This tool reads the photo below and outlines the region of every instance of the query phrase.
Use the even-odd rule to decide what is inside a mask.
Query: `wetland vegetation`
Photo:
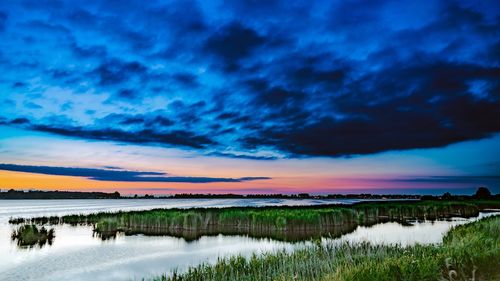
[[[85,215],[70,215],[58,217],[40,217],[28,219],[18,218],[12,218],[9,222],[14,224],[27,223],[41,225],[52,224],[93,225],[95,233],[104,239],[113,238],[119,231],[128,235],[138,234],[153,235],[167,235],[183,237],[189,240],[205,235],[225,234],[229,235],[242,234],[254,237],[266,237],[289,241],[295,241],[325,236],[336,237],[352,231],[359,225],[371,225],[382,222],[393,221],[404,223],[410,220],[431,220],[447,218],[455,216],[464,217],[470,217],[477,216],[482,209],[500,207],[500,200],[468,200],[466,201],[410,201],[370,202],[355,204],[350,206],[334,205],[291,207],[282,206],[278,207],[242,207],[220,208],[166,209],[158,209],[143,211],[116,212],[114,213],[104,212]]]
[[[41,247],[46,244],[51,245],[53,240],[55,236],[54,229],[49,229],[49,230],[44,227],[39,227],[32,224],[20,225],[16,230],[14,230],[11,236],[12,240],[17,242],[17,245],[24,248],[24,247],[29,248],[37,245]]]
[[[291,252],[283,251],[245,258],[240,256],[219,259],[216,264],[202,264],[196,267],[192,267],[182,274],[175,272],[152,279],[158,281],[246,280],[250,281],[267,280],[341,280],[347,281],[394,280],[500,280],[500,216],[494,216],[454,228],[444,237],[442,245],[418,245],[403,247],[397,245],[387,246],[376,246],[368,244],[349,244],[321,243]]]

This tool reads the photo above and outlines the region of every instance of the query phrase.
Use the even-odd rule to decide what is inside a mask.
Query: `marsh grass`
[[[26,225],[23,225],[14,230],[11,236],[12,241],[16,241],[18,246],[23,247],[29,248],[37,245],[41,247],[46,244],[51,245],[55,236],[55,232],[53,228],[48,230],[43,226],[39,228],[35,225],[30,224]]]
[[[370,225],[381,222],[396,221],[403,223],[412,219],[427,219],[431,220],[456,216],[468,217],[477,216],[484,205],[482,201],[424,201],[400,202],[372,202],[356,204],[351,206],[339,205],[289,207],[285,206],[275,207],[242,207],[220,208],[166,209],[156,209],[144,211],[134,211],[110,213],[104,212],[86,215],[70,215],[59,217],[41,217],[29,219],[11,219],[10,223],[31,223],[40,225],[64,223],[74,225],[93,225],[96,234],[104,239],[115,237],[117,232],[122,232],[128,235],[138,234],[153,235],[170,235],[185,238],[189,240],[196,239],[204,235],[215,235],[219,234],[234,235],[244,234],[254,237],[267,237],[280,240],[291,241],[296,241],[327,236],[336,237],[354,230],[359,225]],[[500,206],[500,201],[492,201],[488,205]]]
[[[214,264],[204,264],[190,268],[184,273],[175,272],[171,274],[152,279],[156,281],[173,281],[246,280],[250,281],[269,280],[332,280],[354,281],[387,280],[476,280],[500,280],[500,217],[496,216],[453,228],[445,237],[442,245],[417,245],[408,247],[394,246],[376,246],[368,244],[348,244],[320,243],[291,252],[283,251],[245,258],[240,256],[220,259]]]

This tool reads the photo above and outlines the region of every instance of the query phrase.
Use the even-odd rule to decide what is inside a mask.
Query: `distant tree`
[[[475,198],[484,199],[490,198],[492,197],[491,193],[488,188],[484,187],[479,187],[474,196]]]
[[[115,191],[112,195],[113,198],[120,198],[120,193],[117,191]]]
[[[451,193],[447,192],[446,192],[440,197],[445,200],[449,200],[453,198],[452,197]]]
[[[423,195],[422,197],[421,195],[421,200],[435,200],[436,198],[434,196],[430,195]]]

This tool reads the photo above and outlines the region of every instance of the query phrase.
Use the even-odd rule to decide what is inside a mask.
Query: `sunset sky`
[[[119,191],[124,194],[215,193],[375,193],[440,194],[447,191],[459,194],[471,194],[478,186],[487,185],[493,193],[500,193],[500,6],[497,1],[272,1],[96,1],[19,1],[0,1],[0,189],[90,190]]]

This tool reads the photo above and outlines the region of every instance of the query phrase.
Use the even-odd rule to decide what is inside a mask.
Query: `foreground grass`
[[[190,267],[186,273],[180,274],[174,273],[170,276],[163,276],[153,279],[157,281],[246,280],[250,281],[267,280],[343,280],[348,281],[361,280],[469,280],[500,280],[500,216],[495,216],[454,228],[445,236],[442,245],[418,245],[404,248],[397,246],[374,246],[367,244],[350,245],[346,244],[319,244],[291,252],[284,251],[245,258],[241,256],[221,259],[214,265],[204,264],[197,267]]]

